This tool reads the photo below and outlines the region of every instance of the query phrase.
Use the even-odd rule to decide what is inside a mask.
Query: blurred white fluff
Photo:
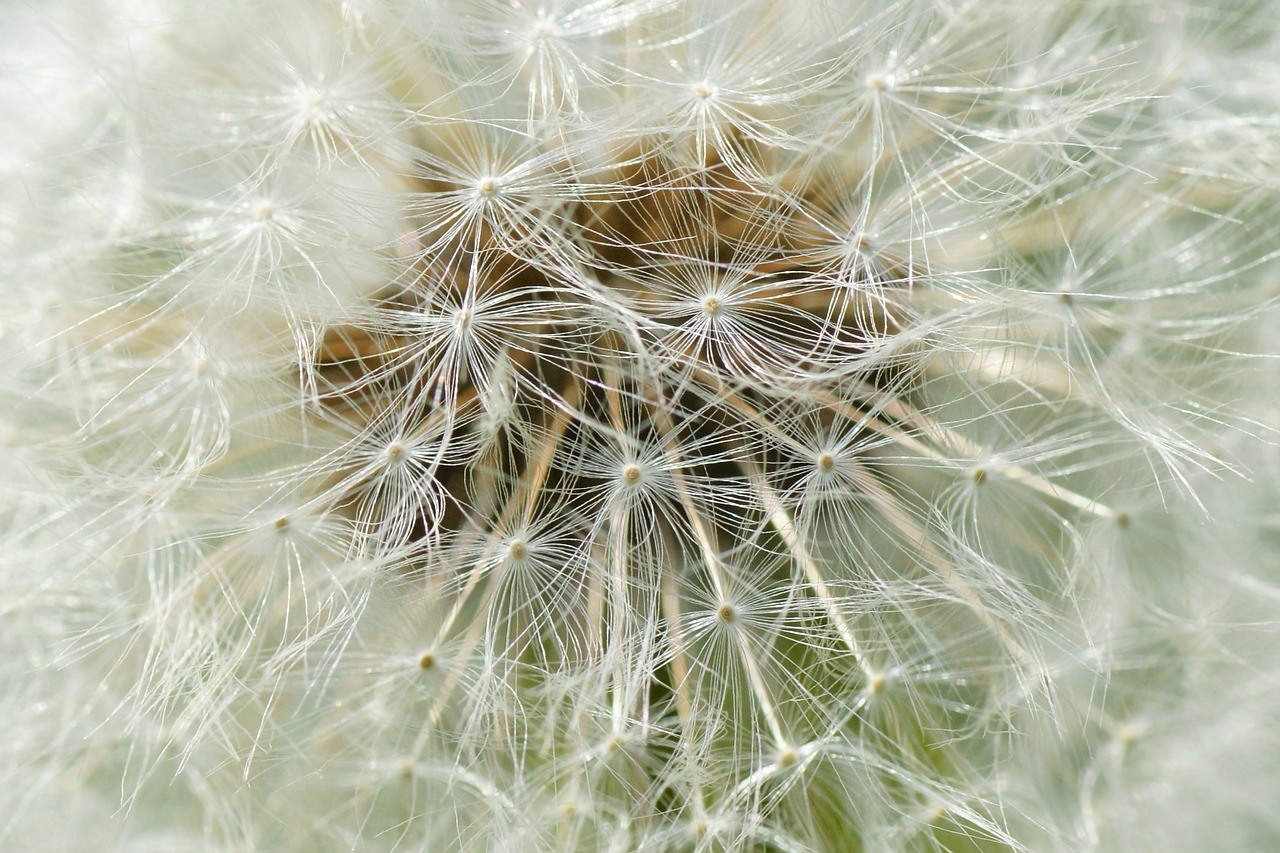
[[[0,708],[0,848],[23,850],[829,851],[1258,850],[1277,846],[1280,463],[1275,457],[1280,33],[1266,3],[684,0],[131,0],[16,0],[0,9]]]

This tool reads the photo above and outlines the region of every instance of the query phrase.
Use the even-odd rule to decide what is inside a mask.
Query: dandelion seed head
[[[15,284],[0,296],[0,350],[13,367],[1,383],[0,583],[6,727],[18,732],[0,763],[35,781],[13,811],[35,813],[51,792],[124,807],[101,819],[138,847],[626,850],[1131,849],[1158,804],[1227,776],[1206,745],[1235,739],[1223,713],[1265,748],[1275,713],[1271,489],[1259,446],[1275,414],[1255,384],[1276,299],[1275,184],[1254,174],[1267,162],[1275,33],[1231,10],[1111,4],[732,2],[371,2],[273,6],[237,0],[196,20],[181,3],[153,6],[165,33],[137,57],[65,11],[38,12],[66,45],[5,62],[33,86],[60,63],[70,84],[22,143],[20,193],[0,194],[0,258]],[[1270,849],[1267,798],[1234,785],[1240,834],[1201,849]],[[1194,87],[1167,80],[1174,58],[1195,53]],[[1258,75],[1237,85],[1213,69],[1218,58]],[[1225,686],[1232,710],[1203,710]]]

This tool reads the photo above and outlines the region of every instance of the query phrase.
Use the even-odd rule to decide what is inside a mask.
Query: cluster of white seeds
[[[1267,2],[1061,0],[21,0],[0,9],[0,224],[0,830],[0,847],[19,850],[802,853],[1261,850],[1280,845],[1280,624],[1277,296],[1280,290],[1280,30]]]

